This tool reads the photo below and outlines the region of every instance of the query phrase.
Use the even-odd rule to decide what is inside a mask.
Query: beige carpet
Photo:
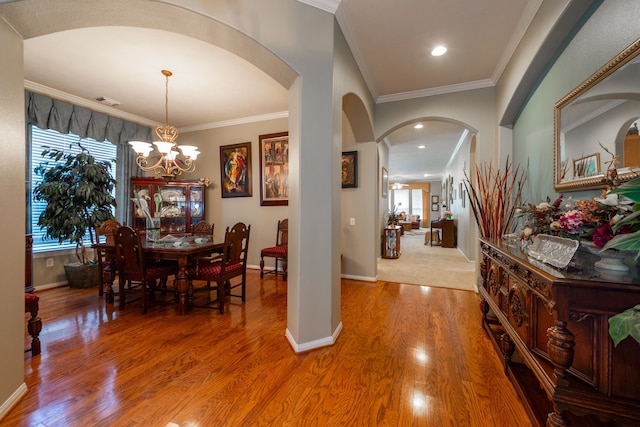
[[[457,248],[443,248],[439,246],[424,245],[424,230],[414,230],[401,236],[401,256],[397,259],[379,259],[378,264],[378,272],[377,279],[381,281],[388,281],[408,284],[450,288],[476,291],[476,280],[475,263],[467,261]]]

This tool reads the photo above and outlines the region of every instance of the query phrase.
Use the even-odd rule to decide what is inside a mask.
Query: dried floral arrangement
[[[469,196],[471,208],[482,237],[490,239],[497,239],[514,231],[516,216],[516,208],[521,204],[522,192],[527,177],[528,167],[522,170],[519,165],[514,167],[507,157],[504,169],[496,168],[489,162],[477,165],[474,180],[470,178],[464,170],[465,177],[463,183]]]

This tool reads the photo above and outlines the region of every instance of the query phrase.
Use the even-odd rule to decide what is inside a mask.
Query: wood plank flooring
[[[43,323],[41,356],[25,355],[25,381],[30,391],[1,421],[0,426],[168,426],[316,426],[495,426],[514,427],[531,425],[520,402],[482,328],[477,296],[474,292],[382,282],[374,283],[342,280],[342,314],[343,329],[335,345],[295,355],[284,335],[286,327],[286,283],[279,277],[260,280],[258,271],[250,271],[246,304],[234,298],[223,315],[212,309],[194,309],[185,316],[175,316],[174,305],[152,304],[144,317],[135,301],[122,312],[97,295],[97,289],[84,290],[61,288],[39,292]]]

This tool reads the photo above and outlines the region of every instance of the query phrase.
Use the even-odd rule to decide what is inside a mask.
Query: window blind
[[[61,150],[67,153],[76,153],[80,151],[76,144],[80,142],[98,161],[112,161],[112,166],[110,172],[113,177],[117,176],[115,159],[117,154],[117,149],[115,145],[107,141],[99,142],[90,138],[82,138],[73,134],[63,134],[57,131],[49,129],[42,129],[30,124],[30,151],[31,157],[30,162],[31,204],[30,221],[34,252],[70,248],[75,250],[76,244],[68,241],[61,244],[57,240],[46,237],[45,229],[41,229],[38,223],[38,218],[45,208],[47,203],[33,200],[32,192],[34,187],[38,185],[42,178],[33,171],[42,162],[46,160],[53,165],[53,160],[42,158],[42,151],[47,147]],[[85,244],[91,244],[88,232],[84,238]]]

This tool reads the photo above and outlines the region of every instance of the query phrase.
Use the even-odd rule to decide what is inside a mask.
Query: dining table
[[[195,239],[185,239],[180,246],[171,241],[152,241],[142,238],[141,242],[145,260],[150,262],[167,261],[176,261],[178,266],[178,272],[175,278],[175,288],[179,296],[176,308],[177,314],[182,315],[186,314],[190,308],[193,296],[193,286],[187,271],[195,259],[221,252],[224,243],[216,243],[208,240],[203,243],[196,243]],[[114,255],[115,249],[114,244],[104,243],[98,243],[91,246],[99,253],[101,258],[108,261],[103,268],[103,281],[107,284],[106,299],[108,303],[114,303],[115,295],[113,288],[117,269]],[[180,235],[176,239],[181,239]]]

